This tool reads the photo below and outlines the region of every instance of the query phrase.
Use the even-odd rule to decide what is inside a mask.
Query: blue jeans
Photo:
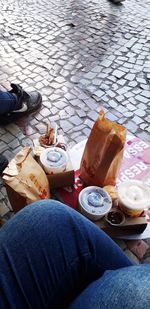
[[[17,100],[13,94],[9,92],[0,91],[0,115],[2,115],[6,113],[8,113],[12,111],[17,109],[17,104],[18,106]]]
[[[59,202],[51,200],[43,200],[29,205],[19,212],[1,228],[0,233],[0,308],[42,308],[61,309],[70,307],[70,309],[79,308],[95,309],[96,308],[125,308],[124,303],[126,304],[126,309],[132,308],[137,309],[148,309],[150,298],[150,266],[133,266],[132,262],[125,256],[120,248],[103,232],[96,226],[77,212],[65,205]]]

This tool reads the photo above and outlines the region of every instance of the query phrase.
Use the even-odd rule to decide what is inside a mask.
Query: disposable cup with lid
[[[40,156],[40,160],[43,166],[43,167],[47,174],[53,174],[60,173],[66,170],[66,168],[68,161],[68,155],[66,151],[60,148],[56,147],[52,147],[44,150]]]
[[[79,206],[82,214],[94,221],[96,221],[100,219],[110,210],[112,206],[112,202],[111,198],[107,192],[100,187],[94,186],[90,186],[85,188],[80,192],[79,197]]]
[[[150,189],[143,181],[137,180],[129,180],[119,185],[118,190],[119,205],[123,212],[132,217],[136,217],[141,215],[141,214],[144,210],[145,209],[150,206]]]

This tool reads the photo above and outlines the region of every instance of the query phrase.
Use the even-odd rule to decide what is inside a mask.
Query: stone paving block
[[[136,264],[138,264],[136,265],[140,264],[138,258],[129,250],[127,248],[124,252],[127,257]]]
[[[73,139],[77,139],[75,138],[78,137],[80,133],[78,132],[73,132],[75,133],[71,134],[71,138]]]
[[[65,110],[60,110],[58,113],[60,119],[67,119],[69,116]]]
[[[145,111],[141,109],[137,109],[134,113],[140,117],[142,117],[146,115],[146,111]]]
[[[0,202],[0,216],[2,217],[7,214],[10,210],[4,202]]]
[[[134,116],[132,120],[138,125],[139,124],[143,122],[143,119],[138,116]]]
[[[110,119],[109,120],[117,122],[118,118],[112,113],[111,112],[107,112],[106,114],[106,118]]]
[[[20,143],[18,139],[14,139],[13,141],[9,143],[9,147],[12,149],[13,149],[17,148],[20,144]]]
[[[76,138],[77,143],[78,143],[86,139],[86,136],[84,135],[80,135],[77,137]]]
[[[1,136],[1,135],[5,134],[7,132],[4,128],[0,127],[0,138]]]
[[[86,119],[84,123],[85,125],[91,128],[93,127],[94,123],[94,122],[88,119]]]
[[[133,97],[129,97],[128,100],[131,104],[135,105],[136,108],[137,106],[137,100]]]
[[[132,92],[128,92],[123,95],[128,99],[135,96],[134,95]]]
[[[73,107],[69,106],[65,107],[65,109],[67,113],[69,116],[73,116],[75,113],[75,111]]]
[[[72,129],[73,125],[66,120],[60,120],[60,127],[62,128],[65,133],[69,130]]]
[[[130,119],[128,122],[127,121],[125,125],[128,130],[133,133],[137,133],[136,132],[139,126],[132,121]]]
[[[92,80],[92,84],[94,84],[96,86],[100,86],[101,82],[101,80],[97,78],[96,80],[96,78]],[[88,84],[89,84],[89,83],[88,82]]]
[[[150,123],[150,111],[148,115],[146,118],[147,122]]]
[[[22,139],[24,139],[25,137],[25,136],[21,131],[16,135],[16,137],[21,143]]]
[[[134,37],[130,38],[130,40],[124,45],[128,48],[131,48],[138,39],[135,37]]]
[[[77,112],[77,113],[80,118],[82,118],[86,117],[87,114],[86,114],[84,110],[80,109],[75,111]]]
[[[126,98],[122,95],[118,95],[120,96],[116,96],[116,100],[120,103],[122,103],[122,101]]]
[[[59,112],[59,109],[54,106],[55,107],[52,107],[50,111],[52,115],[53,113],[53,115]]]
[[[102,66],[100,65],[98,65],[96,66],[91,70],[95,73],[100,73],[102,70]]]
[[[74,126],[72,129],[73,132],[76,131],[74,132],[78,131],[79,131],[79,132],[85,128],[85,126],[86,125],[82,124],[78,126]]]
[[[126,73],[120,70],[114,70],[113,75],[119,79],[122,78],[125,74]]]
[[[15,150],[14,148],[12,154],[10,158],[9,159],[6,153],[6,157],[10,160],[9,161],[14,158],[16,154],[20,152],[22,150],[22,146],[18,146],[20,147],[16,147]]]
[[[94,93],[94,95],[98,96],[100,99],[105,93],[105,92],[99,89],[100,90],[96,90]]]
[[[128,73],[125,77],[125,79],[130,80],[128,81],[133,81],[135,78],[135,74]]]
[[[76,106],[80,106],[81,102],[79,99],[72,99],[74,100],[70,100],[71,105]]]
[[[128,111],[126,112],[124,112],[123,115],[127,118],[133,117],[131,116],[133,115],[132,112]]]
[[[0,141],[0,153],[3,153],[7,148],[8,150],[8,144],[2,141]]]
[[[129,103],[126,105],[126,106],[129,111],[135,111],[136,109],[136,108],[133,104]]]
[[[16,125],[12,123],[10,124],[5,127],[7,131],[8,131],[15,136],[16,136],[16,133],[17,135],[20,131],[20,128]]]
[[[107,68],[111,66],[112,62],[113,61],[106,59],[108,60],[104,60],[101,62],[101,66],[103,66]]]
[[[84,99],[84,103],[92,110],[96,110],[97,106],[98,106],[94,99],[90,98],[89,98],[85,100]]]
[[[150,99],[150,91],[144,90],[146,91],[142,91],[141,94],[143,96],[149,99]]]
[[[126,80],[124,79],[120,79],[117,81],[117,85],[118,84],[122,86],[126,83]]]
[[[96,93],[94,92],[98,90],[96,89],[97,87],[91,84],[90,83],[87,87],[87,91],[92,94],[92,93]]]
[[[66,103],[65,99],[61,99],[63,100],[58,100],[56,103],[55,101],[53,105],[59,109],[59,110],[64,109],[67,105],[67,101]]]
[[[87,86],[91,83],[91,81],[87,79],[81,79],[80,82],[82,85],[86,87]]]
[[[90,79],[91,80],[95,78],[96,77],[96,73],[92,72],[90,72],[86,74],[85,77],[86,79]]]
[[[50,115],[51,113],[51,111],[47,108],[43,108],[40,112],[41,115],[43,115],[41,116],[45,118],[46,117]]]
[[[84,127],[83,132],[87,137],[89,137],[91,130],[92,129],[85,128]]]
[[[54,115],[56,116],[50,116],[48,119],[48,121],[49,123],[54,122],[59,120],[59,115]]]
[[[142,103],[147,104],[149,101],[149,99],[141,95],[138,95],[134,98],[136,98],[136,100],[140,101]]]
[[[11,142],[14,138],[15,137],[11,134],[9,133],[5,133],[7,134],[1,136],[1,140],[7,143]]]
[[[108,94],[110,98],[114,98],[116,95],[116,93],[111,90],[108,90],[107,92],[107,96]]]
[[[35,125],[36,129],[38,130],[40,134],[45,134],[47,128],[45,124],[41,123],[37,123],[39,124]]]
[[[88,113],[88,117],[93,120],[96,121],[98,117],[98,113],[95,111],[91,111]]]
[[[77,126],[81,124],[82,122],[82,121],[79,116],[73,116],[69,118],[69,121],[75,125],[77,125]]]
[[[141,125],[140,123],[140,127],[143,131],[144,130],[149,127],[147,125],[146,123],[142,123]]]
[[[117,107],[117,103],[113,100],[109,100],[109,104],[112,108],[116,108]]]

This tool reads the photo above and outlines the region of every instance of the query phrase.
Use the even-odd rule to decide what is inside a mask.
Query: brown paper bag
[[[3,178],[5,182],[7,191],[9,196],[10,202],[14,211],[17,211],[26,205],[41,199],[45,199],[50,197],[49,190],[49,185],[47,177],[44,171],[40,165],[35,161],[31,154],[32,148],[30,147],[24,147],[9,164],[7,168],[3,171]],[[18,200],[20,204],[18,206]]]
[[[92,129],[90,135],[86,144],[84,152],[82,158],[80,168],[80,176],[84,182],[88,185],[96,185],[102,187],[106,185],[115,185],[118,173],[121,163],[123,155],[125,141],[126,135],[126,131],[125,127],[114,122],[105,119],[104,111],[100,111],[99,116]]]

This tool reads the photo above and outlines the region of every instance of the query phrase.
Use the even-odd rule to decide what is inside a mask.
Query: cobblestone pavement
[[[0,128],[0,152],[10,159],[20,150],[21,146],[32,143],[32,139],[45,132],[46,122],[57,123],[59,128],[59,133],[64,132],[69,146],[84,139],[88,136],[92,126],[97,117],[101,105],[105,108],[107,118],[125,125],[129,131],[145,140],[150,141],[150,58],[150,0],[127,0],[121,5],[116,5],[106,0],[68,0],[64,1],[58,0],[0,0],[0,89],[8,89],[11,82],[19,83],[28,90],[36,89],[42,93],[43,99],[43,107],[37,114],[17,123]],[[0,213],[3,222],[8,219],[11,214],[9,210],[10,206],[1,180],[0,202],[1,200]]]

